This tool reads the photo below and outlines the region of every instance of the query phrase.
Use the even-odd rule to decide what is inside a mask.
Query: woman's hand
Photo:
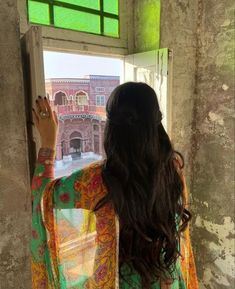
[[[54,150],[56,149],[56,145],[58,129],[58,119],[56,114],[55,111],[52,111],[49,101],[46,97],[42,98],[43,97],[39,96],[35,103],[36,103],[36,111],[33,107],[33,121],[39,132],[41,141],[41,147],[45,148],[49,148]]]

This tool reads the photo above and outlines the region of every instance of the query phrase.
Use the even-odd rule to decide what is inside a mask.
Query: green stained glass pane
[[[118,2],[120,1],[116,0],[104,0],[103,4],[104,6],[104,11],[110,13],[117,15],[119,14],[118,11]]]
[[[115,19],[104,17],[104,35],[116,37],[119,37],[119,21]]]
[[[29,16],[29,20],[31,23],[35,23],[49,25],[50,23],[49,9],[49,5],[44,3],[41,3],[33,1],[29,1],[28,4]]]
[[[58,27],[86,32],[100,34],[100,17],[101,16],[88,13],[77,11],[70,9],[65,8],[56,6],[54,6],[54,24],[57,28]]]
[[[100,10],[100,1],[98,0],[58,0],[58,1],[66,3],[80,6],[89,8],[97,10]]]

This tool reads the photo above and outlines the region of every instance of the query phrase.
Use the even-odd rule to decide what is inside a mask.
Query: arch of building
[[[80,155],[82,151],[82,136],[81,132],[75,131],[71,133],[69,139],[70,139],[69,142],[69,153],[74,154],[72,153],[78,154]]]
[[[77,119],[71,119],[73,120],[68,120],[61,122],[60,129],[61,131],[58,136],[57,149],[57,155],[56,160],[62,160],[64,156],[89,152],[93,152],[102,155],[103,153],[103,145],[102,147],[104,128],[105,122],[92,119],[93,120],[85,119],[87,120]]]
[[[74,139],[82,139],[82,133],[78,131],[75,131],[71,133],[69,138],[71,139],[69,140]]]
[[[88,105],[89,103],[89,97],[88,93],[82,90],[80,90],[76,92],[74,98],[76,105]]]
[[[55,93],[54,96],[54,105],[66,105],[68,102],[68,97],[66,93],[67,92],[61,91],[59,91]]]

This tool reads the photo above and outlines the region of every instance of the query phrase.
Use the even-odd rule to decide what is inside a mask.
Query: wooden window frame
[[[44,26],[52,26],[53,28],[54,22],[54,6],[72,10],[75,11],[88,13],[94,15],[100,16],[100,33],[94,33],[87,31],[84,32],[87,33],[106,36],[107,37],[111,37],[113,36],[107,35],[105,35],[105,26],[104,28],[105,17],[116,20],[118,20],[119,26],[120,27],[119,13],[118,11],[118,15],[107,12],[104,11],[104,5],[103,0],[99,0],[100,2],[100,9],[98,10],[87,7],[69,3],[64,2],[60,2],[60,0],[54,0],[53,2],[50,0],[32,0],[37,3],[47,4],[49,8],[49,16],[50,24]],[[26,5],[27,3],[27,16],[29,22],[29,9],[28,11],[29,0],[27,0]],[[61,27],[55,27],[61,29],[79,31],[79,29],[71,29],[73,28],[68,29]],[[118,36],[113,37],[114,38],[119,38],[120,31],[118,31]],[[37,23],[33,23],[32,24],[38,25],[42,25],[44,24]],[[119,2],[119,0],[115,0],[117,1]],[[119,3],[118,4],[119,7]]]
[[[119,27],[120,33],[119,38],[115,38],[108,36],[98,35],[77,31],[69,30],[42,25],[42,30],[43,46],[44,50],[62,52],[91,55],[113,57],[121,58],[132,52],[133,46],[133,9],[129,9],[132,4],[133,0],[119,0]],[[17,0],[18,9],[20,16],[20,30],[22,37],[27,32],[32,25],[28,23],[27,0]]]

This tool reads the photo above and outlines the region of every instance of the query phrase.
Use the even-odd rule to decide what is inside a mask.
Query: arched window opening
[[[70,150],[69,150],[72,155],[73,159],[76,155],[79,155],[80,157],[82,150],[82,136],[80,132],[74,131],[76,132],[73,132],[70,136]]]
[[[76,105],[88,105],[88,95],[87,93],[83,91],[78,91],[80,92],[76,93],[75,97],[75,101]]]
[[[57,105],[67,105],[68,103],[67,97],[65,93],[61,91],[60,91],[56,93],[55,96],[54,104]]]

